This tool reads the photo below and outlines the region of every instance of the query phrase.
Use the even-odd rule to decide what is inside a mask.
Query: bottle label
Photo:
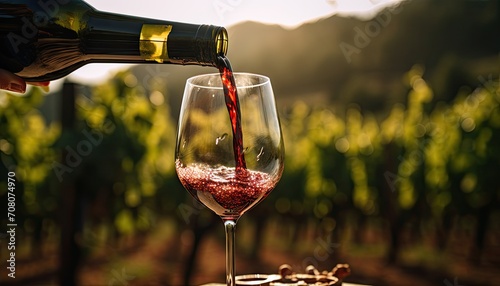
[[[162,25],[144,24],[141,29],[140,42],[140,50],[141,56],[144,60],[149,61],[156,61],[162,63],[169,60],[167,49],[167,43],[168,37],[172,29],[172,25]]]

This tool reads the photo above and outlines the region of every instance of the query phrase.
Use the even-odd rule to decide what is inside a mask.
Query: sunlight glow
[[[278,0],[274,1],[256,0],[213,0],[209,1],[191,0],[168,2],[159,0],[126,1],[118,0],[86,0],[86,2],[98,10],[121,14],[180,22],[218,25],[228,27],[246,21],[255,21],[270,24],[277,24],[289,28],[294,28],[304,23],[311,22],[336,14],[364,18],[369,18],[382,8],[399,3],[404,0],[342,0],[298,1]],[[93,83],[102,82],[118,71],[126,68],[130,65],[118,64],[93,64],[82,67],[69,75],[73,80],[83,83]]]

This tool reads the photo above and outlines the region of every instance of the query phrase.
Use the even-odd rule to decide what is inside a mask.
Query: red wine
[[[246,169],[246,164],[244,156],[243,141],[243,137],[241,125],[241,117],[239,105],[239,100],[235,81],[230,63],[227,57],[221,55],[219,58],[218,67],[221,77],[225,98],[225,100],[229,115],[232,127],[233,139],[233,145],[236,167],[236,171],[242,169]]]
[[[279,180],[263,172],[241,169],[237,173],[235,168],[229,167],[222,167],[212,168],[208,165],[202,164],[193,164],[185,167],[178,159],[176,165],[177,174],[182,184],[192,195],[218,215],[224,218],[229,218],[236,219],[252,207],[264,199],[276,185]]]

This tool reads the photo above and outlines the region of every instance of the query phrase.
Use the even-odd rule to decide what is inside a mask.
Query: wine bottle
[[[0,68],[6,69],[31,82],[48,81],[60,78],[88,63],[160,63],[190,65],[217,66],[217,57],[226,54],[228,42],[226,28],[210,25],[201,25],[158,20],[98,11],[82,0],[0,0]]]

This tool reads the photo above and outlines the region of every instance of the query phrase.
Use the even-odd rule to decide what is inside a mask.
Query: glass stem
[[[227,286],[235,286],[235,234],[236,220],[224,220],[224,224],[226,236],[226,282]]]

